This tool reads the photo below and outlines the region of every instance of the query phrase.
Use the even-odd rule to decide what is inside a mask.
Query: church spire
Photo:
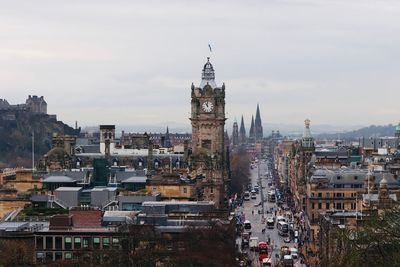
[[[250,140],[253,141],[255,140],[255,136],[254,121],[254,116],[252,115],[250,130],[249,135]]]
[[[255,134],[255,139],[258,140],[262,139],[263,137],[263,130],[261,118],[259,106],[259,104],[257,104],[256,114],[255,121],[255,130],[254,128]]]
[[[246,132],[245,128],[243,114],[241,117],[241,120],[239,132],[239,142],[242,144],[246,143]]]

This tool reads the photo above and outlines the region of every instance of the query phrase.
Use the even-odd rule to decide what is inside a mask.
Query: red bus
[[[267,242],[259,242],[258,246],[259,256],[259,260],[261,261],[266,258],[268,258],[268,246]]]

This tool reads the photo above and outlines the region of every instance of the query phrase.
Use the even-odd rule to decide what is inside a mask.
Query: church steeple
[[[249,138],[251,142],[254,142],[255,140],[255,131],[254,127],[255,129],[254,122],[254,116],[252,115],[250,130],[249,134]]]
[[[239,142],[242,144],[246,142],[246,132],[245,128],[243,115],[242,114],[241,121],[239,132]]]
[[[263,137],[263,130],[261,118],[259,106],[259,104],[257,104],[256,114],[255,121],[255,139],[258,140],[262,139]]]

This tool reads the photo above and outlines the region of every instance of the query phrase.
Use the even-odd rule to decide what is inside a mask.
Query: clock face
[[[208,101],[205,101],[202,105],[202,109],[206,112],[210,112],[212,111],[214,107],[212,103]]]

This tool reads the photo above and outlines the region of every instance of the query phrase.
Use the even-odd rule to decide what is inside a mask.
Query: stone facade
[[[208,58],[207,62],[204,66],[200,87],[191,86],[191,110],[192,138],[192,148],[191,163],[192,175],[201,181],[199,185],[200,198],[209,201],[214,201],[217,207],[222,206],[225,195],[224,185],[225,167],[224,135],[225,115],[225,84],[221,87],[217,87],[214,80],[215,76],[213,67]]]

